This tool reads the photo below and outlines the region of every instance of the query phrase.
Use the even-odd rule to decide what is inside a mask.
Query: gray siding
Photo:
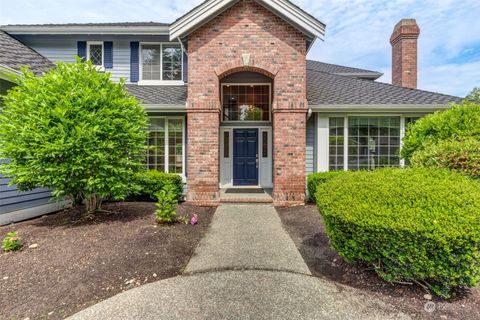
[[[19,192],[15,185],[11,186],[8,186],[8,179],[3,178],[0,174],[0,214],[4,214],[10,212],[42,205],[46,204],[51,203],[51,192],[47,189],[41,188],[26,192]]]
[[[0,215],[19,210],[47,204],[50,202],[51,192],[47,189],[37,189],[27,192],[20,192],[15,185],[11,186],[8,185],[8,179],[3,178],[0,174]],[[15,85],[11,83],[0,79],[0,95],[5,94],[7,90]],[[2,104],[1,99],[0,101],[0,107]]]
[[[306,142],[306,172],[307,174],[311,173],[316,172],[316,166],[315,143],[315,134],[316,130],[315,119],[315,115],[313,115],[308,119],[307,123]]]
[[[77,41],[113,41],[113,68],[105,70],[110,72],[114,81],[119,81],[121,77],[125,79],[128,84],[130,81],[130,41],[149,42],[168,42],[167,36],[108,36],[94,35],[90,36],[86,35],[66,35],[58,36],[52,35],[48,36],[38,35],[17,35],[16,38],[29,46],[50,60],[54,61],[74,62],[77,54]]]

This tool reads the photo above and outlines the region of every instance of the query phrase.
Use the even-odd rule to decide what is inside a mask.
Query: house
[[[0,225],[33,217],[57,211],[63,207],[67,203],[62,201],[51,201],[51,190],[40,188],[26,192],[20,192],[17,187],[8,185],[8,180],[0,175]],[[38,53],[4,32],[0,30],[0,95],[5,94],[8,89],[12,88],[15,84],[15,76],[21,75],[20,68],[28,64],[31,71],[37,75],[41,75],[46,69],[54,67],[53,63]],[[0,98],[0,107],[3,102]]]
[[[50,60],[74,61],[76,55],[89,60],[102,72],[110,72],[114,80],[125,79],[127,90],[141,101],[150,117],[150,132],[149,145],[157,147],[148,152],[147,161],[148,168],[181,174],[188,184],[187,201],[201,205],[216,205],[221,201],[221,189],[259,187],[272,190],[273,202],[279,206],[305,202],[306,174],[314,171],[371,169],[388,166],[403,166],[399,153],[403,134],[408,123],[427,113],[447,108],[451,102],[459,102],[460,98],[416,89],[417,71],[417,41],[420,31],[414,19],[404,19],[396,25],[392,37],[393,85],[376,82],[382,73],[307,60],[307,53],[315,41],[324,38],[325,24],[287,0],[207,0],[170,24],[149,22],[141,23],[16,25],[3,26],[3,30]]]

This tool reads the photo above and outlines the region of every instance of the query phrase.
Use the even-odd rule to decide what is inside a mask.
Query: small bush
[[[156,205],[158,208],[155,212],[155,216],[157,221],[163,223],[170,223],[174,222],[174,219],[176,215],[176,211],[178,203],[178,196],[177,187],[170,183],[166,183],[160,191],[156,193],[157,201]]]
[[[181,176],[177,174],[164,173],[156,170],[150,170],[137,173],[135,180],[135,187],[136,191],[134,192],[137,198],[143,199],[147,198],[153,200],[157,200],[156,194],[163,189],[165,185],[169,184],[174,186],[172,191],[175,195],[177,200],[181,197],[183,189],[183,184]]]
[[[2,247],[4,251],[16,251],[21,249],[22,248],[22,244],[17,232],[9,232],[2,242]]]
[[[476,181],[449,170],[419,168],[420,169],[383,169],[371,172],[352,172],[331,180],[316,191],[317,206],[324,218],[327,233],[334,249],[349,262],[363,262],[373,266],[378,274],[387,281],[414,281],[423,283],[439,296],[450,298],[453,288],[477,286],[480,280],[480,184]]]
[[[310,201],[315,202],[315,196],[318,185],[325,183],[331,179],[343,174],[345,174],[345,171],[329,171],[331,172],[327,172],[313,173],[308,175],[307,180],[307,188]]]
[[[480,138],[468,137],[460,140],[444,140],[436,144],[427,147],[414,153],[411,160],[411,165],[415,167],[430,167],[445,168],[457,171],[475,178],[480,178]]]
[[[455,140],[467,137],[475,137],[480,140],[480,105],[464,100],[461,105],[454,105],[449,110],[441,111],[426,116],[416,121],[407,131],[404,139],[401,153],[403,158],[409,160],[415,152],[437,143],[443,140]]]

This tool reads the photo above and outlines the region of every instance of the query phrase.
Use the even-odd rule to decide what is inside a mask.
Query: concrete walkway
[[[71,319],[113,319],[206,319],[210,320],[223,319],[332,319],[372,320],[381,319],[411,319],[407,315],[397,312],[393,306],[387,305],[363,291],[338,284],[328,280],[313,277],[291,239],[284,229],[274,207],[267,205],[223,205],[217,209],[210,229],[187,266],[184,275],[160,281],[132,289],[115,296],[74,315]]]
[[[222,205],[215,213],[213,221],[209,231],[201,242],[185,271],[189,273],[231,269],[247,269],[268,270],[287,271],[311,275],[309,270],[293,241],[283,228],[281,221],[273,206],[269,205]]]

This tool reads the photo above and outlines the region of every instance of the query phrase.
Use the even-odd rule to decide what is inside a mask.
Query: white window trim
[[[139,47],[139,78],[138,85],[184,85],[184,69],[183,71],[184,65],[184,55],[182,50],[181,52],[181,80],[163,80],[163,69],[162,71],[163,65],[163,45],[173,45],[181,47],[177,42],[140,42]],[[161,80],[143,80],[143,68],[142,49],[143,45],[160,45],[160,74]]]
[[[165,153],[164,158],[165,156],[164,172],[169,174],[169,136],[168,121],[171,119],[178,119],[182,120],[182,172],[177,174],[181,176],[184,182],[186,179],[186,166],[185,168],[186,162],[186,156],[185,152],[186,148],[186,133],[185,120],[185,116],[149,116],[149,119],[165,119],[165,135],[164,139]],[[147,167],[149,165],[147,160]]]
[[[87,41],[87,50],[86,54],[87,58],[87,61],[90,61],[90,46],[93,45],[101,45],[102,47],[102,65],[100,66],[94,66],[96,67],[98,71],[103,71],[105,70],[104,63],[104,53],[105,55],[104,48],[104,42],[102,41]]]
[[[268,123],[272,121],[272,84],[270,83],[222,83],[221,86],[221,96],[220,100],[221,106],[221,122],[230,123]],[[225,86],[235,86],[233,85],[243,86],[268,85],[269,87],[269,120],[229,120],[227,121],[223,120],[224,113],[223,106],[223,90]]]
[[[329,118],[334,117],[339,117],[344,119],[344,159],[343,170],[348,172],[348,143],[349,139],[348,120],[349,117],[400,117],[400,151],[403,149],[403,140],[405,136],[405,118],[416,117],[422,117],[426,115],[426,113],[409,113],[397,114],[399,113],[391,114],[387,113],[377,114],[362,113],[354,114],[337,113],[327,114],[317,113],[317,172],[323,172],[330,171],[329,156],[329,139],[330,135],[329,124]],[[404,159],[400,159],[400,167],[404,167],[405,163]]]

